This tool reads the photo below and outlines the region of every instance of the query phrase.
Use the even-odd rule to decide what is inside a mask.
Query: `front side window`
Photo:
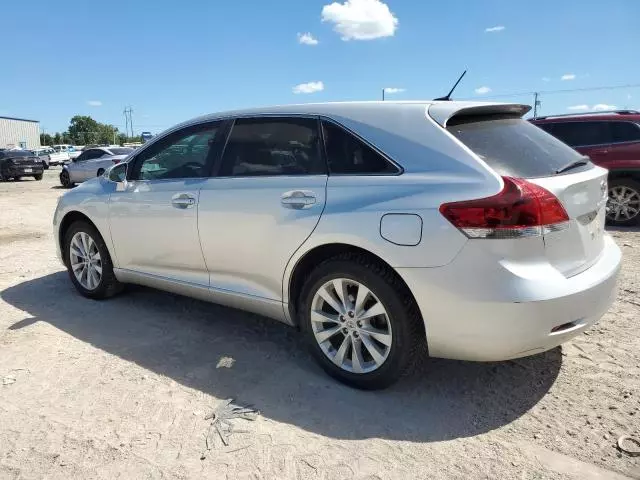
[[[631,142],[640,141],[640,127],[638,124],[631,122],[611,122],[610,125],[611,133],[613,138],[613,142]]]
[[[331,174],[354,174],[367,175],[394,174],[399,173],[399,169],[376,151],[342,128],[332,123],[322,121],[323,132],[328,165]]]
[[[267,176],[290,175],[313,175],[326,173],[326,167],[320,151],[320,140],[317,120],[308,118],[242,118],[235,121],[226,145],[220,170],[219,176]]]
[[[221,122],[216,123],[189,127],[174,133],[143,151],[136,157],[134,171],[131,179],[146,180],[151,180],[185,178],[201,178],[209,176],[211,167],[210,151],[221,133]]]
[[[572,147],[607,144],[612,142],[609,126],[609,122],[597,121],[582,121],[580,122],[560,122],[554,123],[551,131],[554,136]]]

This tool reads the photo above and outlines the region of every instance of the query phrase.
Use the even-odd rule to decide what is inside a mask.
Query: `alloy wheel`
[[[392,326],[386,309],[380,300],[364,285],[354,280],[343,278],[339,278],[330,281],[321,286],[315,294],[311,306],[311,324],[315,340],[327,358],[340,368],[348,372],[360,374],[372,372],[383,365],[390,353],[392,342]]]
[[[623,185],[617,185],[609,188],[609,195],[607,205],[607,217],[613,221],[628,221],[637,217],[640,212],[640,193],[633,188]]]
[[[69,260],[74,276],[81,286],[88,290],[95,290],[100,283],[102,276],[102,260],[96,243],[88,233],[80,231],[72,237],[69,248]]]

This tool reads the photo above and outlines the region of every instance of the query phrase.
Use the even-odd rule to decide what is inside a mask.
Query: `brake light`
[[[114,159],[111,161],[115,164],[121,163],[120,162],[121,160],[119,159]]]
[[[523,179],[508,177],[503,177],[504,187],[500,193],[487,198],[443,204],[439,210],[443,216],[466,235],[471,238],[513,238],[539,236],[548,233],[569,228],[569,218],[563,206],[553,194],[544,188]]]

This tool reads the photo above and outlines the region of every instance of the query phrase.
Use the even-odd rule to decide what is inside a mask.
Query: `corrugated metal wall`
[[[40,133],[39,122],[14,119],[0,117],[0,148],[6,148],[12,146],[19,146],[21,142],[25,142],[28,149],[34,149],[40,147]]]

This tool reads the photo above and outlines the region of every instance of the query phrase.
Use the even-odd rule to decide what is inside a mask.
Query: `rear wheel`
[[[632,226],[640,223],[640,183],[632,179],[626,178],[617,178],[609,181],[609,189],[607,207],[607,220],[609,224],[619,226]]]
[[[65,234],[63,249],[64,260],[71,280],[78,291],[86,297],[94,299],[104,299],[112,296],[121,291],[122,285],[115,277],[111,258],[105,243],[98,231],[90,223],[79,221],[72,224]]]
[[[97,177],[99,177],[103,175],[105,171],[103,168],[100,168],[97,172]]]
[[[48,164],[44,161],[42,161],[42,165],[44,170],[50,169],[49,168],[49,164]]]
[[[72,184],[69,173],[65,168],[60,174],[60,179],[61,185],[65,188],[70,188],[74,185]]]
[[[376,389],[385,388],[399,379],[410,367],[425,339],[420,317],[410,293],[393,270],[360,254],[345,254],[325,261],[312,271],[303,287],[298,308],[300,324],[313,355],[327,373],[345,384],[362,389]]]

